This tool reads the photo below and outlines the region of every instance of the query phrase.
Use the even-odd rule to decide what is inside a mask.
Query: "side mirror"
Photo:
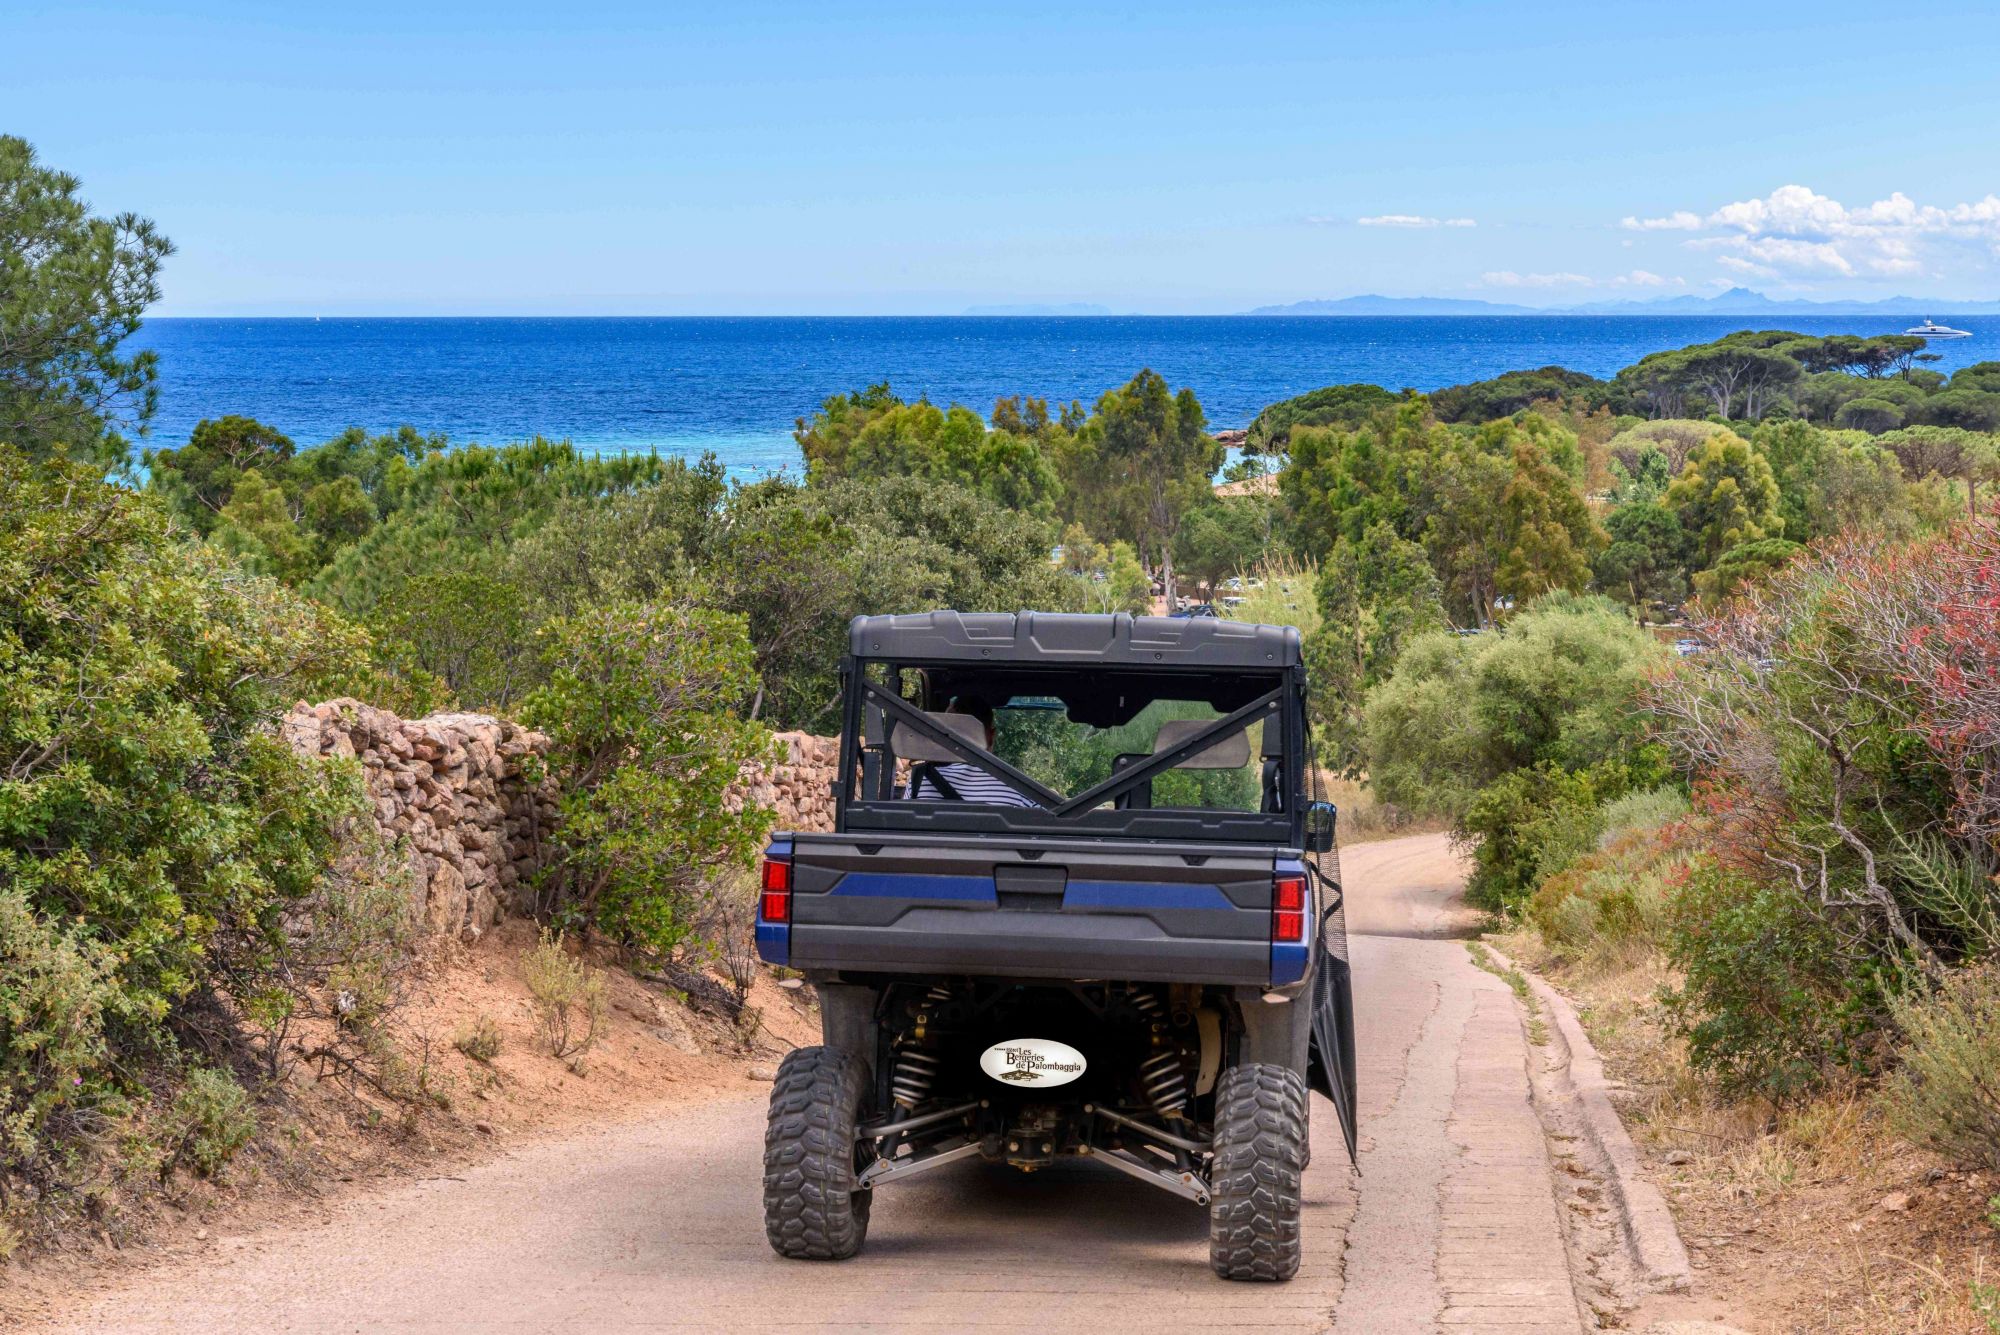
[[[1337,820],[1337,809],[1334,804],[1324,801],[1315,801],[1308,804],[1304,813],[1304,851],[1320,853],[1332,851],[1335,846],[1335,836]]]

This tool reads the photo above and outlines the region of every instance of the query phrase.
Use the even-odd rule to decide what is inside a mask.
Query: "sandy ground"
[[[313,1222],[214,1237],[200,1254],[129,1275],[59,1311],[56,1329],[103,1331],[364,1331],[999,1328],[1042,1332],[1241,1328],[1363,1332],[1584,1330],[1558,1217],[1561,1196],[1529,1097],[1526,1040],[1505,984],[1475,967],[1457,939],[1462,869],[1439,834],[1362,844],[1344,854],[1359,1013],[1362,1101],[1361,1176],[1348,1167],[1329,1108],[1319,1105],[1306,1192],[1306,1267],[1290,1285],[1225,1285],[1208,1271],[1205,1212],[1087,1162],[1030,1178],[968,1164],[883,1191],[863,1256],[838,1266],[789,1263],[770,1254],[761,1235],[759,1189],[764,1085],[719,1086],[673,1105],[617,1111],[596,1125],[519,1139],[485,1164],[342,1202]]]

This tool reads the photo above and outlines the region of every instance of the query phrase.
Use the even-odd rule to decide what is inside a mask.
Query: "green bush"
[[[2000,1027],[1994,1023],[2000,1012],[2000,968],[1984,965],[1955,971],[1932,994],[1907,995],[1892,1002],[1892,1015],[1902,1038],[1898,1067],[1885,1086],[1882,1099],[1892,1128],[1907,1139],[1959,1162],[2000,1171]]]
[[[156,505],[73,464],[35,464],[0,446],[0,753],[9,763],[0,791],[0,880],[9,927],[0,954],[0,1080],[8,1123],[0,1170],[42,1180],[61,1170],[66,1131],[104,1114],[134,1090],[151,1060],[176,1061],[176,1027],[224,1002],[244,1007],[278,982],[289,909],[308,898],[334,857],[337,820],[360,807],[360,786],[351,770],[297,759],[273,733],[284,706],[359,667],[366,639],[319,608],[179,537]]]
[[[1547,762],[1571,771],[1637,755],[1644,749],[1644,723],[1633,707],[1647,672],[1665,658],[1661,645],[1606,599],[1556,594],[1540,600],[1518,614],[1502,631],[1474,636],[1426,635],[1413,640],[1392,679],[1370,693],[1365,709],[1371,776],[1387,800],[1420,812],[1458,817],[1481,789],[1502,775]]]
[[[102,1070],[108,1057],[103,1015],[116,1002],[113,976],[117,961],[112,948],[37,916],[21,888],[0,886],[0,1162],[33,1160],[41,1153],[50,1122],[78,1103],[78,1086]]]
[[[1542,880],[1528,901],[1528,917],[1549,946],[1567,956],[1602,955],[1661,941],[1671,895],[1686,871],[1688,834],[1674,822],[1688,810],[1685,800],[1669,787],[1626,795],[1597,810],[1596,820],[1603,828],[1595,848]]]
[[[524,715],[554,740],[547,762],[561,793],[563,857],[550,879],[547,906],[561,922],[586,926],[659,956],[670,955],[697,936],[705,897],[717,874],[749,864],[771,820],[770,812],[751,806],[732,813],[723,800],[744,766],[769,755],[769,734],[737,713],[757,682],[742,618],[681,603],[612,603],[552,623],[542,631],[547,683],[524,701]]]
[[[1876,1054],[1874,1036],[1885,1013],[1886,981],[1878,965],[1852,959],[1843,942],[1791,886],[1761,883],[1702,859],[1694,864],[1674,898],[1669,918],[1668,955],[1683,972],[1683,984],[1669,996],[1670,1006],[1687,1037],[1691,1064],[1732,1094],[1756,1094],[1780,1103],[1813,1088],[1836,1070],[1863,1068]]]
[[[1420,813],[1451,818],[1462,838],[1475,843],[1474,902],[1496,908],[1519,902],[1538,881],[1593,845],[1603,827],[1596,807],[1634,788],[1649,788],[1665,777],[1658,749],[1648,744],[1636,701],[1645,674],[1663,659],[1661,647],[1618,609],[1602,599],[1556,594],[1523,609],[1502,631],[1477,636],[1425,635],[1413,640],[1391,679],[1369,692],[1364,711],[1370,778],[1384,800]]]
[[[160,1130],[164,1153],[160,1170],[163,1180],[179,1167],[187,1167],[203,1178],[215,1177],[254,1136],[257,1126],[248,1094],[226,1071],[205,1067],[191,1069],[175,1095]]]
[[[1622,783],[1622,772],[1615,769],[1607,774],[1572,773],[1548,764],[1505,774],[1479,792],[1459,821],[1460,834],[1475,841],[1473,874],[1468,884],[1468,899],[1481,907],[1498,908],[1520,902],[1540,881],[1595,845],[1603,827],[1599,804],[1600,788],[1605,782]]]
[[[1626,833],[1660,829],[1686,817],[1690,811],[1690,803],[1680,788],[1669,783],[1652,788],[1628,793],[1605,804],[1601,816],[1603,831],[1599,842],[1606,847]]]

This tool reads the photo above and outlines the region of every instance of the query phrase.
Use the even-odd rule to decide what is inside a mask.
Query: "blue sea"
[[[899,394],[989,411],[996,396],[1022,394],[1086,403],[1147,367],[1197,391],[1214,429],[1243,426],[1268,403],[1328,384],[1359,381],[1424,390],[1552,363],[1603,377],[1649,353],[1775,323],[1771,317],[1238,317],[509,318],[169,319],[149,320],[134,342],[159,351],[162,395],[148,444],[178,445],[201,418],[234,413],[259,418],[307,446],[355,425],[375,431],[406,424],[462,442],[507,443],[539,433],[601,451],[715,452],[737,477],[797,465],[791,427],[829,396],[887,380]],[[2000,356],[2000,317],[1956,317],[1976,337],[1933,344],[1943,370]],[[1897,332],[1922,317],[1777,318],[1780,326],[1812,334]]]

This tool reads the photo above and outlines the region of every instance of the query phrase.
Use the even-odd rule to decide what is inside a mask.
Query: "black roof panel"
[[[902,661],[978,661],[1052,665],[1065,663],[1182,668],[1287,668],[1300,663],[1300,634],[1296,627],[1246,623],[1217,618],[1135,617],[1129,614],[1015,613],[938,612],[855,617],[850,626],[850,650],[856,657]]]

